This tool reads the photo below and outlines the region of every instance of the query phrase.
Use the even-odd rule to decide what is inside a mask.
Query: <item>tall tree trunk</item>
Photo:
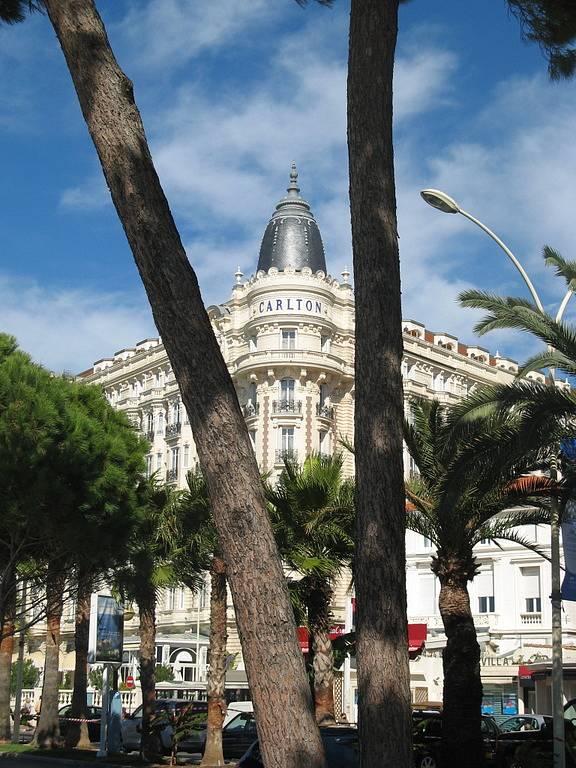
[[[219,554],[215,553],[212,560],[211,571],[210,630],[210,663],[207,682],[208,713],[205,748],[201,766],[220,766],[224,765],[222,730],[226,709],[225,687],[226,667],[227,615],[226,566]]]
[[[16,602],[15,589],[11,589],[10,596],[5,605],[4,619],[0,629],[1,634],[0,639],[0,741],[11,741],[11,710],[10,706],[11,688],[11,670],[14,645]]]
[[[142,695],[141,750],[142,754],[148,757],[160,754],[161,750],[158,734],[151,730],[151,723],[154,713],[154,703],[156,695],[155,682],[156,652],[155,648],[156,632],[156,618],[155,614],[156,598],[153,586],[148,592],[142,592],[138,597],[140,648],[140,680]]]
[[[330,603],[333,592],[327,583],[319,583],[309,594],[308,606],[309,630],[313,656],[312,664],[315,712],[317,723],[323,725],[329,725],[335,723],[335,711],[333,687],[334,679],[334,665],[332,643],[329,636],[331,621]]]
[[[92,581],[88,573],[79,567],[77,573],[77,600],[75,616],[75,661],[74,682],[71,717],[75,719],[86,720],[87,716],[88,655],[89,641],[90,604],[92,587]],[[90,748],[90,741],[87,722],[70,722],[66,730],[66,747]]]
[[[40,718],[34,739],[40,748],[51,748],[61,745],[58,712],[59,677],[59,664],[61,621],[63,609],[63,594],[65,582],[64,572],[56,565],[49,565],[46,584],[47,623],[45,659]]]
[[[405,524],[402,425],[403,421],[401,297],[392,135],[392,83],[397,30],[398,0],[351,0],[347,100],[351,216],[356,302],[356,335],[355,368],[356,394],[355,418],[357,534],[355,569],[357,604],[357,645],[360,745],[362,768],[379,768],[384,765],[406,768],[412,765],[410,700],[405,579]]]
[[[87,125],[97,150],[110,191],[146,289],[156,324],[168,353],[189,416],[228,573],[256,715],[264,760],[268,768],[298,768],[302,763],[311,768],[324,767],[322,742],[313,717],[310,695],[287,587],[265,504],[258,468],[236,394],[202,301],[197,280],[185,252],[151,158],[139,112],[135,104],[132,84],[117,64],[93,0],[45,0],[46,8],[63,50]]]
[[[442,750],[441,765],[457,765],[461,768],[480,768],[484,765],[481,720],[482,687],[480,671],[480,651],[470,606],[466,577],[452,574],[440,577],[441,583],[439,606],[447,640],[443,653],[444,686],[443,696]]]

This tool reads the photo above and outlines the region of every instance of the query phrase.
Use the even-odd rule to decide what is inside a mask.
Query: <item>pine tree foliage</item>
[[[576,6],[573,0],[508,0],[509,7],[514,15],[519,19],[526,39],[538,43],[542,49],[548,61],[550,77],[555,80],[563,79],[572,77],[576,70]]]

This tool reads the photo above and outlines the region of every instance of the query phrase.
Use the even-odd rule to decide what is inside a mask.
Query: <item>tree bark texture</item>
[[[201,766],[221,766],[225,764],[223,754],[222,731],[226,710],[225,686],[226,668],[227,622],[227,605],[226,566],[221,557],[215,554],[212,560],[211,571],[210,632],[210,664],[208,672],[207,685],[208,713],[205,748]]]
[[[64,53],[87,125],[97,150],[114,204],[126,233],[189,416],[203,474],[206,479],[218,535],[227,568],[249,682],[252,692],[262,751],[267,768],[295,768],[302,764],[310,768],[324,766],[322,742],[314,721],[309,690],[287,588],[265,504],[258,467],[233,385],[202,302],[197,280],[185,252],[151,158],[139,112],[135,104],[132,84],[117,64],[93,0],[46,0],[46,8]]]
[[[140,678],[142,698],[141,747],[141,753],[146,756],[159,755],[161,750],[157,734],[153,733],[150,727],[152,718],[154,714],[154,703],[156,695],[155,682],[156,653],[155,649],[156,631],[156,618],[155,614],[156,600],[154,588],[152,586],[148,593],[141,593],[137,601],[139,613],[140,659]]]
[[[0,651],[0,741],[10,741],[11,737],[10,688],[11,684],[11,670],[14,645],[15,621],[16,604],[14,591],[5,605],[4,618],[1,628]]]
[[[351,0],[347,102],[351,216],[356,302],[356,327],[355,378],[356,383],[355,440],[357,526],[355,570],[357,605],[356,627],[361,761],[363,768],[380,768],[384,765],[406,768],[412,765],[411,742],[411,714],[408,655],[405,574],[405,516],[402,427],[403,416],[401,299],[392,130],[392,91],[394,58],[397,33],[398,0]]]
[[[447,640],[443,653],[444,686],[443,691],[442,765],[457,765],[463,768],[480,768],[484,765],[481,720],[482,687],[480,671],[480,651],[470,606],[466,577],[453,574],[441,576],[439,606]]]
[[[89,641],[90,603],[91,599],[92,583],[88,573],[79,567],[77,574],[77,600],[75,618],[75,665],[71,717],[75,719],[86,720],[87,716],[88,651]],[[90,748],[90,741],[87,722],[70,722],[66,730],[66,746],[70,748]]]
[[[311,591],[308,600],[308,611],[309,629],[313,655],[312,664],[315,711],[317,723],[323,725],[329,725],[335,723],[334,699],[333,685],[334,681],[334,665],[332,645],[330,638],[331,613],[330,606],[332,590],[327,582],[319,582],[316,588]]]
[[[46,581],[47,620],[46,643],[41,707],[40,716],[35,736],[35,741],[40,748],[51,748],[59,746],[61,742],[58,714],[59,668],[61,621],[63,609],[63,594],[65,583],[65,577],[63,572],[57,568],[49,566]]]

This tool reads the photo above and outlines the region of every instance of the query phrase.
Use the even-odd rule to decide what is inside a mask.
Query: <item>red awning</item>
[[[424,648],[427,637],[427,624],[423,623],[418,623],[416,624],[408,624],[408,636],[409,654],[410,658],[416,658],[421,653]]]
[[[297,627],[298,638],[302,652],[306,654],[310,652],[309,633],[307,627]],[[331,628],[329,637],[332,641],[344,634],[344,625],[339,625]]]
[[[427,624],[408,624],[408,641],[410,658],[414,658],[419,655],[424,648],[427,637]],[[302,652],[306,654],[310,652],[309,635],[307,627],[297,627],[298,638]],[[344,628],[341,624],[331,628],[330,635],[330,639],[334,640],[344,634]]]

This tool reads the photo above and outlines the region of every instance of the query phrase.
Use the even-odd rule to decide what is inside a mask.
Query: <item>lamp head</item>
[[[431,206],[443,212],[456,214],[460,212],[460,208],[453,198],[440,190],[432,189],[425,189],[420,192],[423,199]]]

